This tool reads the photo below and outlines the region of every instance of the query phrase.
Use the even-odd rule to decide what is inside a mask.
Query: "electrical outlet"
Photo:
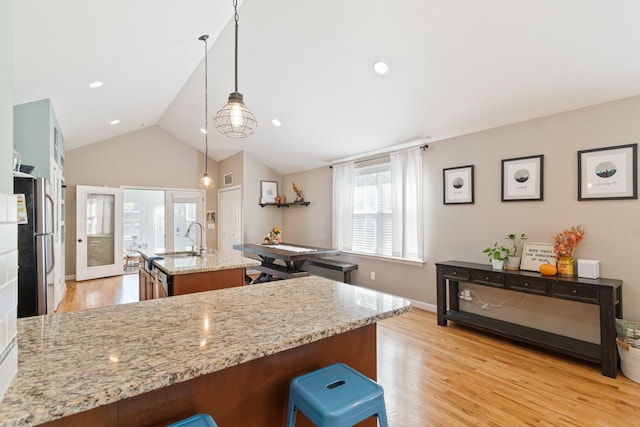
[[[374,271],[373,270],[370,274],[370,276],[371,280],[375,281],[376,280],[376,276]]]

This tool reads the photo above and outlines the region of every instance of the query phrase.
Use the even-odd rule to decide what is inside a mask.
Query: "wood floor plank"
[[[617,427],[639,425],[637,420],[640,413],[640,385],[619,374],[615,380],[601,375],[599,365],[549,352],[489,335],[451,323],[446,327],[437,326],[435,314],[414,308],[407,314],[382,321],[378,325],[378,381],[384,388],[390,427],[492,426],[601,426]],[[68,283],[69,289],[58,311],[68,311],[129,302],[137,299],[138,286],[137,275],[125,275],[101,280]]]

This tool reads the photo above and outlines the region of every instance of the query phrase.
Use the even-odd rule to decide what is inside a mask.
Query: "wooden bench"
[[[305,271],[299,271],[293,270],[285,266],[277,264],[271,264],[267,265],[263,264],[258,266],[252,266],[251,269],[260,271],[261,273],[259,277],[250,283],[257,283],[274,279],[290,279],[294,278],[305,277],[309,275],[309,273]],[[268,276],[268,280],[263,279]]]
[[[352,271],[358,268],[357,264],[350,263],[336,260],[332,258],[314,258],[306,260],[306,264],[314,266],[342,272],[344,273],[344,283],[351,284],[351,271]]]

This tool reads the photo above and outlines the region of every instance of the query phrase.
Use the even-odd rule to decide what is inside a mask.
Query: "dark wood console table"
[[[525,271],[493,270],[491,265],[454,261],[436,262],[437,278],[437,325],[446,326],[447,320],[522,342],[534,345],[600,364],[603,375],[613,378],[617,376],[617,358],[615,318],[622,318],[622,281],[614,279],[589,279],[576,277],[544,276],[539,273]],[[598,305],[600,314],[600,345],[463,311],[459,310],[459,281],[479,285]],[[450,296],[447,301],[447,290]]]

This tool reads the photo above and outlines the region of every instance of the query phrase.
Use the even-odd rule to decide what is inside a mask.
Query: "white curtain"
[[[392,225],[393,229],[392,256],[400,258],[422,260],[423,256],[422,232],[422,163],[420,147],[412,149],[390,153],[392,184]]]
[[[352,228],[354,181],[355,164],[351,162],[333,166],[333,241],[333,247],[343,251],[350,251],[352,244]]]

